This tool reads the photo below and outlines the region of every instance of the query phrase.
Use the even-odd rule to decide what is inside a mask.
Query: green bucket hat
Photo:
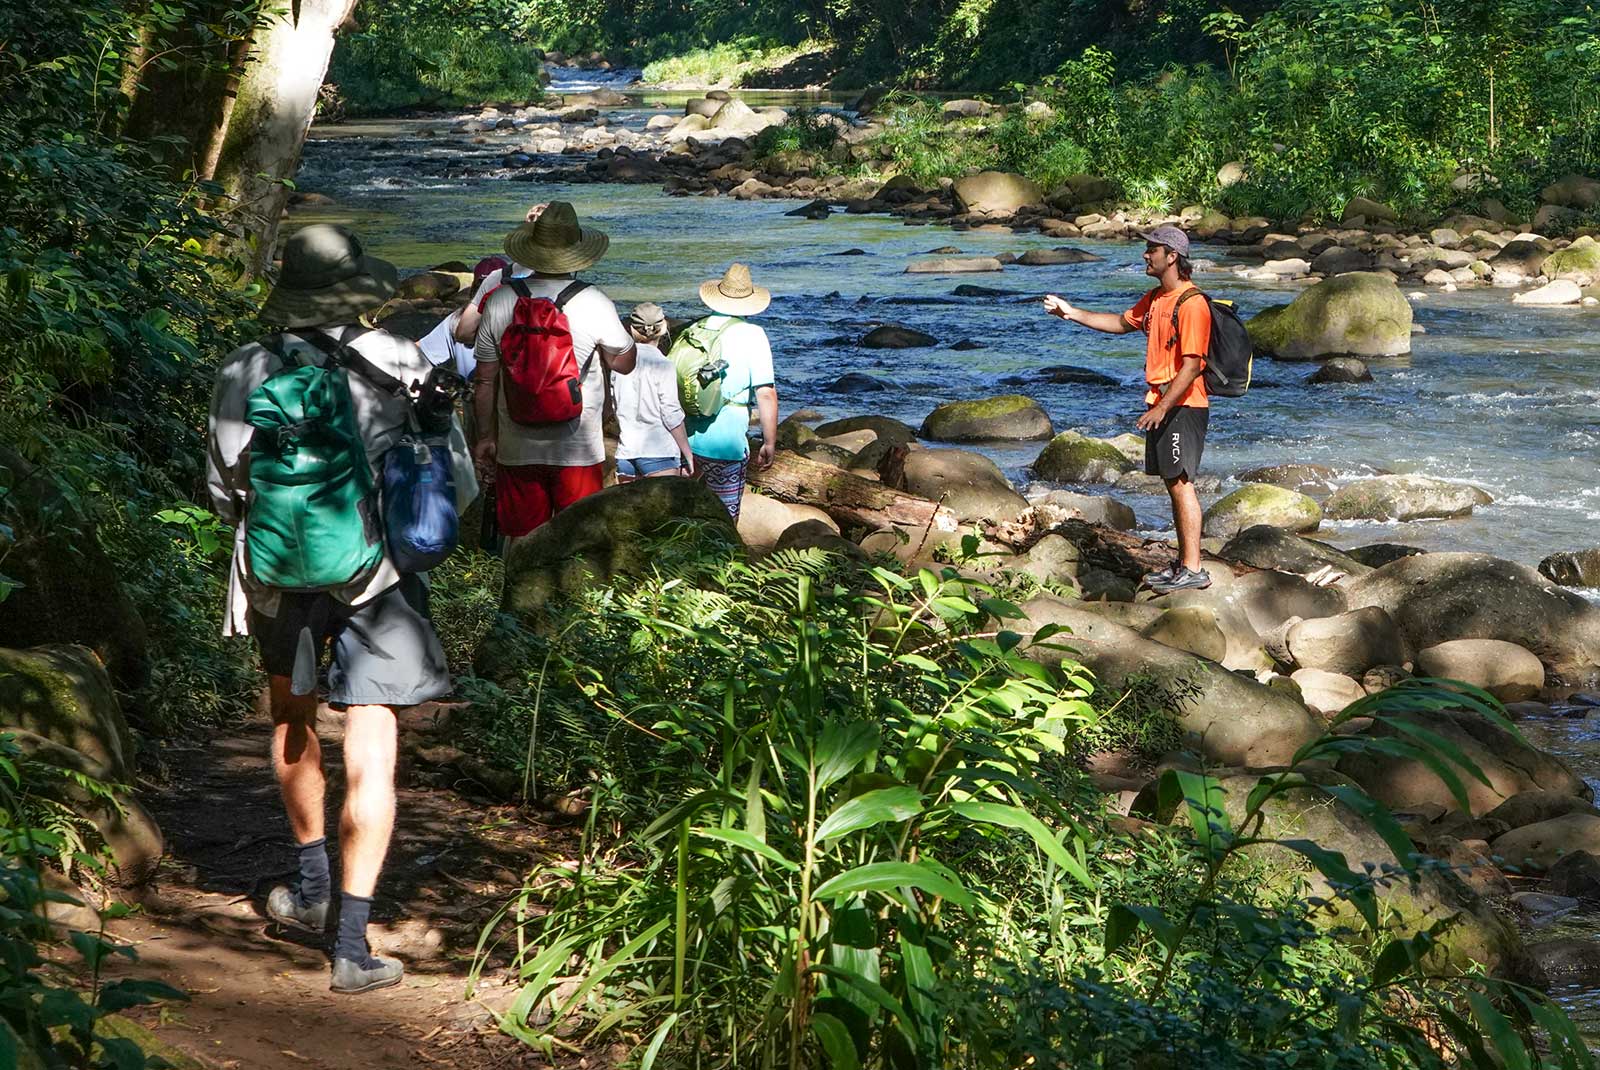
[[[365,255],[360,241],[346,228],[330,224],[313,224],[296,231],[285,243],[279,280],[259,314],[264,322],[288,328],[317,326],[352,321],[378,307],[396,292],[397,268],[386,261]]]
[[[603,256],[609,246],[609,237],[599,230],[581,227],[574,207],[568,202],[555,201],[548,204],[535,222],[521,224],[504,239],[504,250],[517,262],[541,274],[564,274],[576,272],[592,265]]]

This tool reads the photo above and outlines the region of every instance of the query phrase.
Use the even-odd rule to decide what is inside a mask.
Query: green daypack
[[[246,421],[253,429],[249,466],[250,498],[245,521],[246,564],[250,575],[264,586],[299,591],[336,589],[358,582],[375,571],[383,557],[383,541],[377,518],[374,480],[354,415],[347,370],[336,352],[344,347],[330,339],[326,363],[292,362],[266,380],[247,400]],[[282,357],[282,335],[263,343]]]
[[[681,405],[689,417],[713,418],[728,403],[721,392],[727,371],[727,362],[718,357],[717,348],[721,335],[729,328],[743,321],[731,317],[727,322],[716,328],[709,327],[705,319],[695,322],[681,332],[667,355],[676,369]]]

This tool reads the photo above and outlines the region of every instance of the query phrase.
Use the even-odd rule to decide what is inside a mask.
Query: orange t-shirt
[[[1178,311],[1177,340],[1173,339],[1173,309],[1180,296],[1195,286],[1187,281],[1171,292],[1165,294],[1158,288],[1151,290],[1124,314],[1125,322],[1147,334],[1146,379],[1150,387],[1145,398],[1147,405],[1153,405],[1162,399],[1158,386],[1172,381],[1178,374],[1181,357],[1200,357],[1204,369],[1204,359],[1208,353],[1212,318],[1208,302],[1200,295],[1187,300]],[[1197,378],[1177,405],[1201,408],[1209,408],[1203,375]]]

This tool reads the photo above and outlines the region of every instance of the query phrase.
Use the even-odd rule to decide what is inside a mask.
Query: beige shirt
[[[512,421],[507,413],[503,382],[496,389],[497,457],[500,464],[515,466],[524,465],[587,466],[605,461],[602,421],[604,398],[604,360],[595,350],[598,343],[621,351],[634,343],[618,316],[612,300],[592,284],[571,298],[563,308],[570,324],[576,361],[581,371],[588,361],[588,369],[582,380],[583,410],[577,419],[558,424],[524,425]],[[500,339],[512,321],[517,295],[511,286],[501,286],[488,295],[476,338],[475,355],[479,364],[500,363]],[[533,296],[554,299],[573,279],[529,277],[523,280]]]
[[[223,634],[247,635],[250,609],[270,617],[277,613],[280,591],[255,583],[245,566],[243,520],[248,516],[250,446],[254,429],[245,421],[249,398],[269,377],[284,368],[286,362],[257,341],[238,348],[224,359],[215,383],[208,424],[207,487],[216,514],[236,528]],[[348,379],[356,423],[377,483],[381,484],[383,454],[398,442],[409,426],[409,405],[352,373]],[[359,334],[350,326],[328,326],[322,330],[354,348],[374,364],[407,384],[424,379],[433,366],[415,343],[378,329]],[[458,510],[464,510],[478,494],[478,487],[468,445],[457,421],[452,420],[449,441]],[[329,593],[349,605],[361,605],[398,583],[400,576],[386,550],[379,568],[364,581]],[[324,358],[321,352],[290,330],[284,333],[284,350],[290,358],[305,356],[319,364]]]

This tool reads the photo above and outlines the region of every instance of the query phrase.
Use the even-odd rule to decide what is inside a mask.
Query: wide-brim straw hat
[[[734,316],[755,315],[765,310],[770,303],[771,294],[768,289],[753,285],[749,268],[741,263],[733,263],[720,280],[709,280],[701,284],[699,291],[702,302],[713,311]]]
[[[506,236],[503,249],[517,262],[540,274],[566,274],[579,271],[597,262],[605,253],[609,245],[609,237],[599,230],[580,226],[576,212],[571,203],[556,201],[549,204],[536,221],[520,225]]]
[[[360,241],[346,228],[330,224],[314,224],[296,231],[285,243],[279,280],[260,311],[261,321],[288,328],[353,322],[381,305],[395,293],[399,274],[394,264],[365,254]]]

